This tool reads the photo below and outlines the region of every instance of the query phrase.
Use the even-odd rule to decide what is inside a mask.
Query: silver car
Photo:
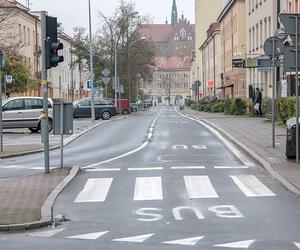
[[[33,132],[38,132],[41,127],[41,121],[40,116],[43,109],[43,97],[14,97],[7,99],[3,100],[2,105],[2,112],[3,128],[10,128],[8,129],[17,128],[27,128]],[[53,103],[51,99],[48,99],[49,118],[48,121],[48,131],[52,131],[52,118],[53,120],[52,111]]]

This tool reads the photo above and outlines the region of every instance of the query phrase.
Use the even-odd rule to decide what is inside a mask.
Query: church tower
[[[177,8],[176,4],[176,0],[173,0],[172,12],[171,17],[171,23],[172,25],[177,24],[178,20]]]

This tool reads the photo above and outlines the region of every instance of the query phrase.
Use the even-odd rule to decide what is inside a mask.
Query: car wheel
[[[48,132],[52,131],[53,128],[52,119],[48,119]]]
[[[125,115],[129,114],[129,112],[127,109],[123,110],[122,114],[123,113]]]
[[[106,111],[105,110],[102,114],[102,118],[103,120],[107,120],[110,119],[111,115],[110,112]]]
[[[39,126],[37,127],[33,128],[35,127],[29,128],[28,129],[33,133],[37,133],[39,130]]]

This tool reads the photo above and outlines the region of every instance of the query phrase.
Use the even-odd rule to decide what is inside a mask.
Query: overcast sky
[[[73,32],[73,27],[80,26],[88,28],[88,0],[30,0],[32,10],[43,10],[48,11],[49,15],[58,17],[58,21],[62,23],[64,28],[65,32],[72,36]],[[173,0],[134,0],[137,6],[137,10],[143,15],[150,15],[153,19],[153,23],[164,23],[167,17],[170,23],[171,9]],[[92,14],[93,26],[99,24],[99,19],[97,13],[98,11],[102,11],[106,15],[111,15],[118,4],[120,0],[91,0]],[[181,16],[182,11],[187,18],[187,19],[194,23],[195,15],[194,4],[194,0],[176,0],[178,12],[178,16]],[[20,3],[26,5],[26,0],[19,0]],[[93,32],[95,32],[97,28],[93,28]]]

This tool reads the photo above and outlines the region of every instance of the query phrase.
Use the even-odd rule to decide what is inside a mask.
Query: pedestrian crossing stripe
[[[96,202],[105,202],[113,181],[113,178],[89,178],[82,189],[74,200],[75,203]],[[212,199],[220,198],[213,184],[210,180],[209,176],[203,175],[195,175],[193,176],[183,176],[184,185],[189,199]],[[133,201],[146,201],[163,200],[162,177],[158,176],[154,177],[136,177],[135,182],[133,198]],[[259,179],[252,175],[240,175],[236,176],[230,175],[234,185],[247,197],[271,197],[276,195],[262,183]]]

